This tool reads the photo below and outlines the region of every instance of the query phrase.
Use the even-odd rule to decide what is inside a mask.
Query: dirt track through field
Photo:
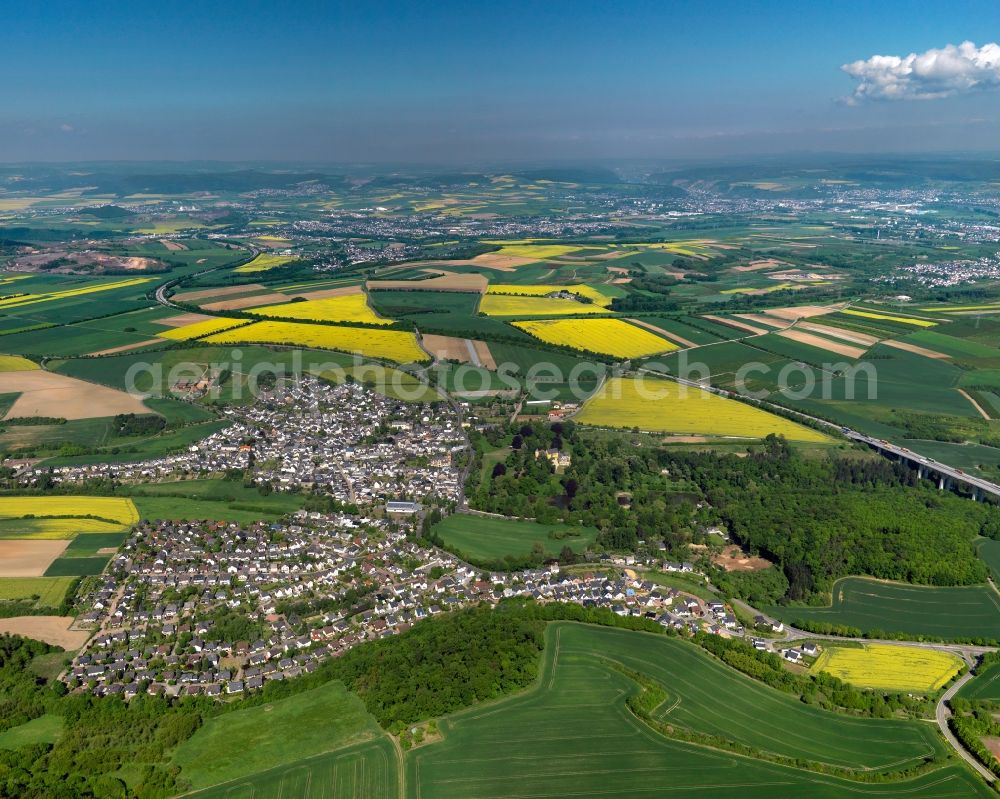
[[[70,652],[80,649],[90,636],[89,632],[82,630],[70,630],[74,617],[48,616],[23,616],[0,619],[0,634],[19,635],[60,647]]]
[[[0,577],[42,577],[52,562],[65,550],[69,543],[68,539],[54,540],[32,539],[2,539],[0,543]]]
[[[453,292],[485,293],[488,283],[486,277],[480,274],[442,273],[436,277],[420,280],[380,280],[367,282],[369,289],[396,290],[449,291]]]
[[[422,341],[424,348],[439,360],[451,360],[463,362],[469,362],[470,358],[465,339],[433,334],[423,334]]]
[[[43,416],[70,419],[80,419],[106,417],[124,413],[148,414],[151,410],[142,403],[141,399],[119,390],[42,370],[0,373],[0,393],[21,393],[4,418]]]
[[[223,297],[229,295],[251,293],[257,291],[265,291],[267,287],[258,283],[226,287],[220,287],[184,292],[175,295],[171,298],[178,301],[193,301],[216,297]]]
[[[696,348],[698,345],[676,334],[637,318],[628,318],[627,321],[654,332],[675,343],[688,348]]]
[[[844,343],[834,342],[816,335],[794,329],[778,331],[776,335],[826,351],[856,359],[861,358],[866,350]]]
[[[932,359],[945,360],[951,360],[949,355],[904,342],[887,340],[882,342],[886,346],[916,354]]]
[[[985,420],[991,421],[991,418],[984,408],[970,395],[963,389],[957,389],[960,394],[967,399]]]
[[[852,331],[847,331],[843,329],[827,325],[809,322],[802,322],[797,326],[801,329],[823,334],[830,337],[869,347],[879,342],[878,337]]]
[[[183,313],[178,315],[158,320],[153,320],[153,323],[169,327],[180,327],[214,318],[210,315],[194,313]]]
[[[137,342],[90,353],[87,355],[96,356],[108,355],[136,349],[153,344],[158,344],[162,345],[165,342],[160,338],[153,338]]]
[[[748,313],[743,314],[738,314],[739,318],[743,319],[750,322],[766,325],[773,328],[785,328],[789,326],[790,322],[786,319],[771,317],[766,314]]]
[[[808,306],[794,306],[768,309],[767,313],[772,316],[784,319],[796,320],[826,315],[842,309],[847,306],[845,302],[837,305],[823,306],[810,305]]]
[[[754,326],[730,317],[726,317],[713,315],[703,315],[702,318],[752,333],[756,335],[762,335],[770,332],[769,330]]]
[[[214,311],[237,310],[273,304],[288,302],[292,298],[288,295],[279,293],[269,293],[265,294],[259,294],[206,304],[202,306],[204,309]]]
[[[478,340],[470,340],[476,352],[483,367],[492,370],[496,370],[497,365],[487,342]]]
[[[294,293],[288,292],[290,297],[301,298],[308,300],[317,300],[343,296],[349,296],[362,293],[362,286],[356,285],[310,291],[303,293]]]

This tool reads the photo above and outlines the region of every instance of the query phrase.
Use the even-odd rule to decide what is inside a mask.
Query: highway
[[[970,475],[961,470],[936,461],[906,448],[880,439],[873,438],[849,429],[843,428],[842,432],[848,438],[868,445],[884,453],[888,453],[909,461],[918,466],[923,467],[955,482],[962,483],[981,492],[1000,497],[1000,485],[987,480]]]
[[[1000,499],[1000,484],[968,474],[964,471],[921,455],[907,448],[859,432],[823,419],[764,400],[755,400],[756,404],[767,407],[784,415],[791,415],[824,427],[858,443],[863,443],[885,454],[890,454],[903,459],[956,483],[963,484],[975,490],[974,497],[978,499],[980,494],[988,494]],[[638,372],[652,376],[671,379],[678,383],[713,393],[728,398],[746,402],[747,398],[741,394],[672,375],[640,368]]]

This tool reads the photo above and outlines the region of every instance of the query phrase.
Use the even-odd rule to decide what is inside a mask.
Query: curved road
[[[944,737],[960,756],[988,782],[992,783],[996,779],[995,775],[981,764],[973,755],[969,753],[954,735],[948,725],[948,718],[952,715],[948,703],[955,695],[969,680],[973,678],[974,674],[970,670],[958,680],[943,694],[936,707],[936,721]]]

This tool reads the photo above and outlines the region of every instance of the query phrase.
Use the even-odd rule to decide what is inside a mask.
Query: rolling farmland
[[[1000,664],[994,663],[983,670],[959,690],[957,696],[972,701],[980,700],[991,701],[1000,701]]]
[[[797,620],[855,627],[863,631],[883,631],[918,636],[924,635],[946,639],[980,638],[1000,641],[1000,596],[987,586],[953,587],[932,587],[883,582],[857,577],[849,577],[838,581],[833,587],[833,604],[828,607],[774,607],[767,611],[793,625]]]
[[[596,394],[589,399],[575,418],[580,423],[609,427],[638,428],[645,431],[760,438],[772,433],[783,435],[790,440],[810,442],[826,442],[831,439],[821,433],[757,408],[692,387],[687,387],[671,381],[647,377],[643,382],[645,389],[641,388],[637,379],[613,378]]]
[[[360,799],[400,799],[397,754],[387,738],[377,740],[314,756],[188,794],[191,799],[285,799],[325,799],[329,797],[356,797]],[[246,752],[241,749],[240,754],[245,757]]]
[[[337,773],[339,779],[353,774],[356,758],[351,755],[330,756],[333,751],[368,742],[373,742],[376,753],[380,751],[376,741],[384,735],[358,697],[350,692],[339,682],[329,682],[319,687],[264,705],[248,708],[213,718],[177,750],[174,757],[184,776],[196,789],[250,777],[256,784],[295,784],[296,775],[313,771],[313,777]],[[305,768],[300,763],[306,758],[318,758],[312,766]],[[246,752],[256,752],[252,759],[246,758]],[[279,770],[265,777],[259,773]],[[318,792],[323,785],[318,780],[315,788]],[[369,755],[363,755],[359,761],[366,761]],[[363,752],[367,747],[363,745],[358,750]]]
[[[517,763],[517,796],[619,795],[682,795],[688,791],[700,797],[765,797],[802,795],[820,799],[851,795],[889,797],[949,797],[988,796],[987,791],[965,769],[949,766],[904,782],[867,785],[788,768],[664,738],[637,720],[625,707],[625,697],[635,690],[635,684],[612,666],[615,660],[658,681],[670,695],[661,714],[674,724],[693,724],[735,740],[833,762],[897,769],[944,752],[932,727],[919,723],[852,718],[811,708],[721,666],[690,645],[645,634],[554,623],[548,628],[544,670],[535,689],[499,703],[455,714],[441,723],[444,741],[414,750],[407,758],[408,786],[415,796],[448,799],[475,796],[511,796],[511,763]]]

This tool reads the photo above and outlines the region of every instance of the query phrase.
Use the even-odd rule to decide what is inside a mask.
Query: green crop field
[[[166,496],[160,497],[136,496],[135,502],[143,519],[152,519],[232,521],[246,524],[263,519],[272,520],[284,515],[283,503],[272,504],[269,497],[256,497],[250,500],[233,502],[193,499],[189,499],[182,496]]]
[[[628,668],[654,674],[669,694],[666,717],[774,748],[820,755],[826,761],[849,758],[854,765],[880,763],[894,767],[944,752],[932,726],[916,722],[875,722],[817,710],[755,683],[742,692],[744,678],[714,662],[688,644],[643,634],[565,624],[549,625],[544,669],[535,688],[512,699],[456,714],[440,723],[445,740],[415,750],[407,756],[407,780],[410,796],[455,799],[470,797],[659,796],[688,795],[718,799],[799,796],[821,799],[850,795],[888,797],[987,797],[989,790],[964,768],[950,765],[908,781],[869,785],[784,767],[664,738],[636,719],[625,707],[626,698],[637,686],[607,660],[620,660]],[[695,672],[676,671],[691,666]]]
[[[530,553],[535,543],[540,543],[548,556],[556,556],[564,546],[569,546],[575,552],[581,552],[597,538],[596,528],[576,527],[559,524],[540,524],[528,521],[518,521],[465,514],[454,514],[447,517],[434,527],[434,532],[440,536],[447,547],[477,560],[488,560],[501,559],[507,556],[524,556]]]
[[[81,556],[63,555],[53,561],[45,572],[45,577],[60,577],[67,576],[72,577],[96,575],[101,573],[110,559],[110,555],[94,556]]]
[[[1000,541],[989,539],[983,539],[977,543],[977,554],[987,565],[990,569],[992,573],[994,581],[1000,580]]]
[[[62,733],[63,725],[63,718],[59,715],[45,714],[39,717],[0,733],[0,749],[13,749],[34,744],[55,742]]]
[[[295,774],[311,770],[319,774],[350,764],[348,771],[353,771],[355,763],[368,757],[344,757],[338,750],[364,743],[376,743],[383,733],[357,696],[351,693],[339,682],[329,682],[317,688],[277,701],[216,716],[178,747],[173,759],[181,768],[182,777],[196,789],[249,778],[256,784],[288,782]],[[310,768],[303,768],[299,761],[320,756]],[[264,780],[259,772],[279,771]],[[324,759],[329,753],[337,755],[332,761]],[[227,792],[212,795],[240,795]]]
[[[828,607],[774,607],[766,610],[789,624],[799,620],[853,626],[865,631],[882,631],[919,636],[923,635],[948,639],[977,638],[1000,640],[1000,595],[987,586],[951,587],[928,587],[878,581],[850,576],[839,581],[833,586],[833,605]]]
[[[330,797],[355,797],[359,799],[400,799],[398,758],[392,745],[386,737],[378,740],[315,756],[293,763],[185,795],[191,799],[298,799],[326,799]]]
[[[974,701],[981,700],[996,702],[1000,700],[1000,664],[993,664],[987,667],[959,690],[957,697]]]
[[[558,643],[564,655],[598,652],[630,669],[647,675],[664,687],[670,698],[654,715],[661,721],[720,737],[780,756],[803,759],[843,768],[895,769],[944,752],[933,729],[918,723],[853,718],[802,704],[798,699],[768,687],[725,666],[688,642],[614,629],[568,625],[561,629]]]
[[[58,577],[6,577],[0,578],[0,601],[28,600],[35,596],[39,597],[36,603],[36,607],[58,607],[62,602],[69,587],[73,581],[73,577],[67,576]]]
[[[72,540],[64,551],[61,557],[70,558],[95,556],[100,549],[119,548],[126,538],[126,533],[82,533]]]

